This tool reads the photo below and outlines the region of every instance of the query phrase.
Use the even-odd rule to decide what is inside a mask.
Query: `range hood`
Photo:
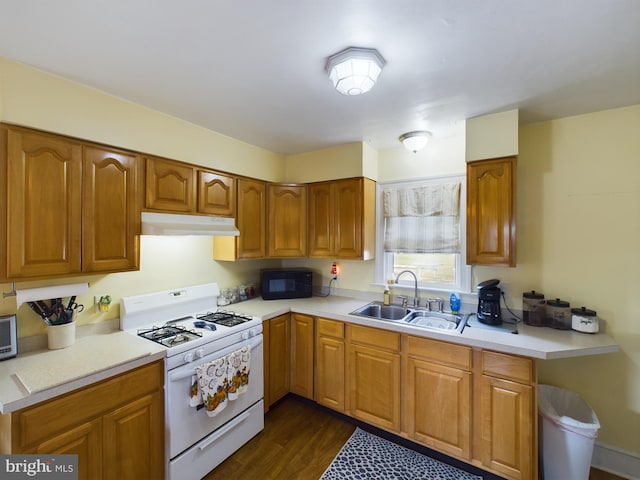
[[[141,212],[141,222],[142,226],[141,231],[143,235],[194,235],[217,236],[239,236],[239,231],[235,225],[235,219],[227,217],[217,217],[193,215],[173,214],[146,212]]]

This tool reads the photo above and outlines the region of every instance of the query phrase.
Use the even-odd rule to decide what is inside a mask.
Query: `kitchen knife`
[[[32,302],[27,302],[27,303],[31,309],[43,319],[47,325],[51,325],[51,321],[50,320],[46,314],[36,303]]]

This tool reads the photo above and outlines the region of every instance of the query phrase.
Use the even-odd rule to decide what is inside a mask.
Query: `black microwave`
[[[286,270],[280,269],[271,269],[261,271],[261,294],[263,299],[268,300],[282,299],[303,298],[312,296],[312,271],[305,269],[290,269]]]

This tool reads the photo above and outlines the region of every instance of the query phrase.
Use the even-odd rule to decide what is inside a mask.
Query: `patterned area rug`
[[[345,444],[332,463],[324,473],[320,480],[468,480],[482,479],[480,477],[461,470],[371,434],[356,427],[355,432]]]

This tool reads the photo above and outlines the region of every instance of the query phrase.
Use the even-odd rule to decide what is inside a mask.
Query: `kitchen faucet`
[[[418,282],[417,277],[414,272],[413,272],[409,270],[403,270],[396,276],[395,283],[398,284],[398,280],[402,274],[407,273],[411,274],[413,276],[414,280],[414,302],[413,300],[414,307],[418,307],[419,305],[418,292]]]

